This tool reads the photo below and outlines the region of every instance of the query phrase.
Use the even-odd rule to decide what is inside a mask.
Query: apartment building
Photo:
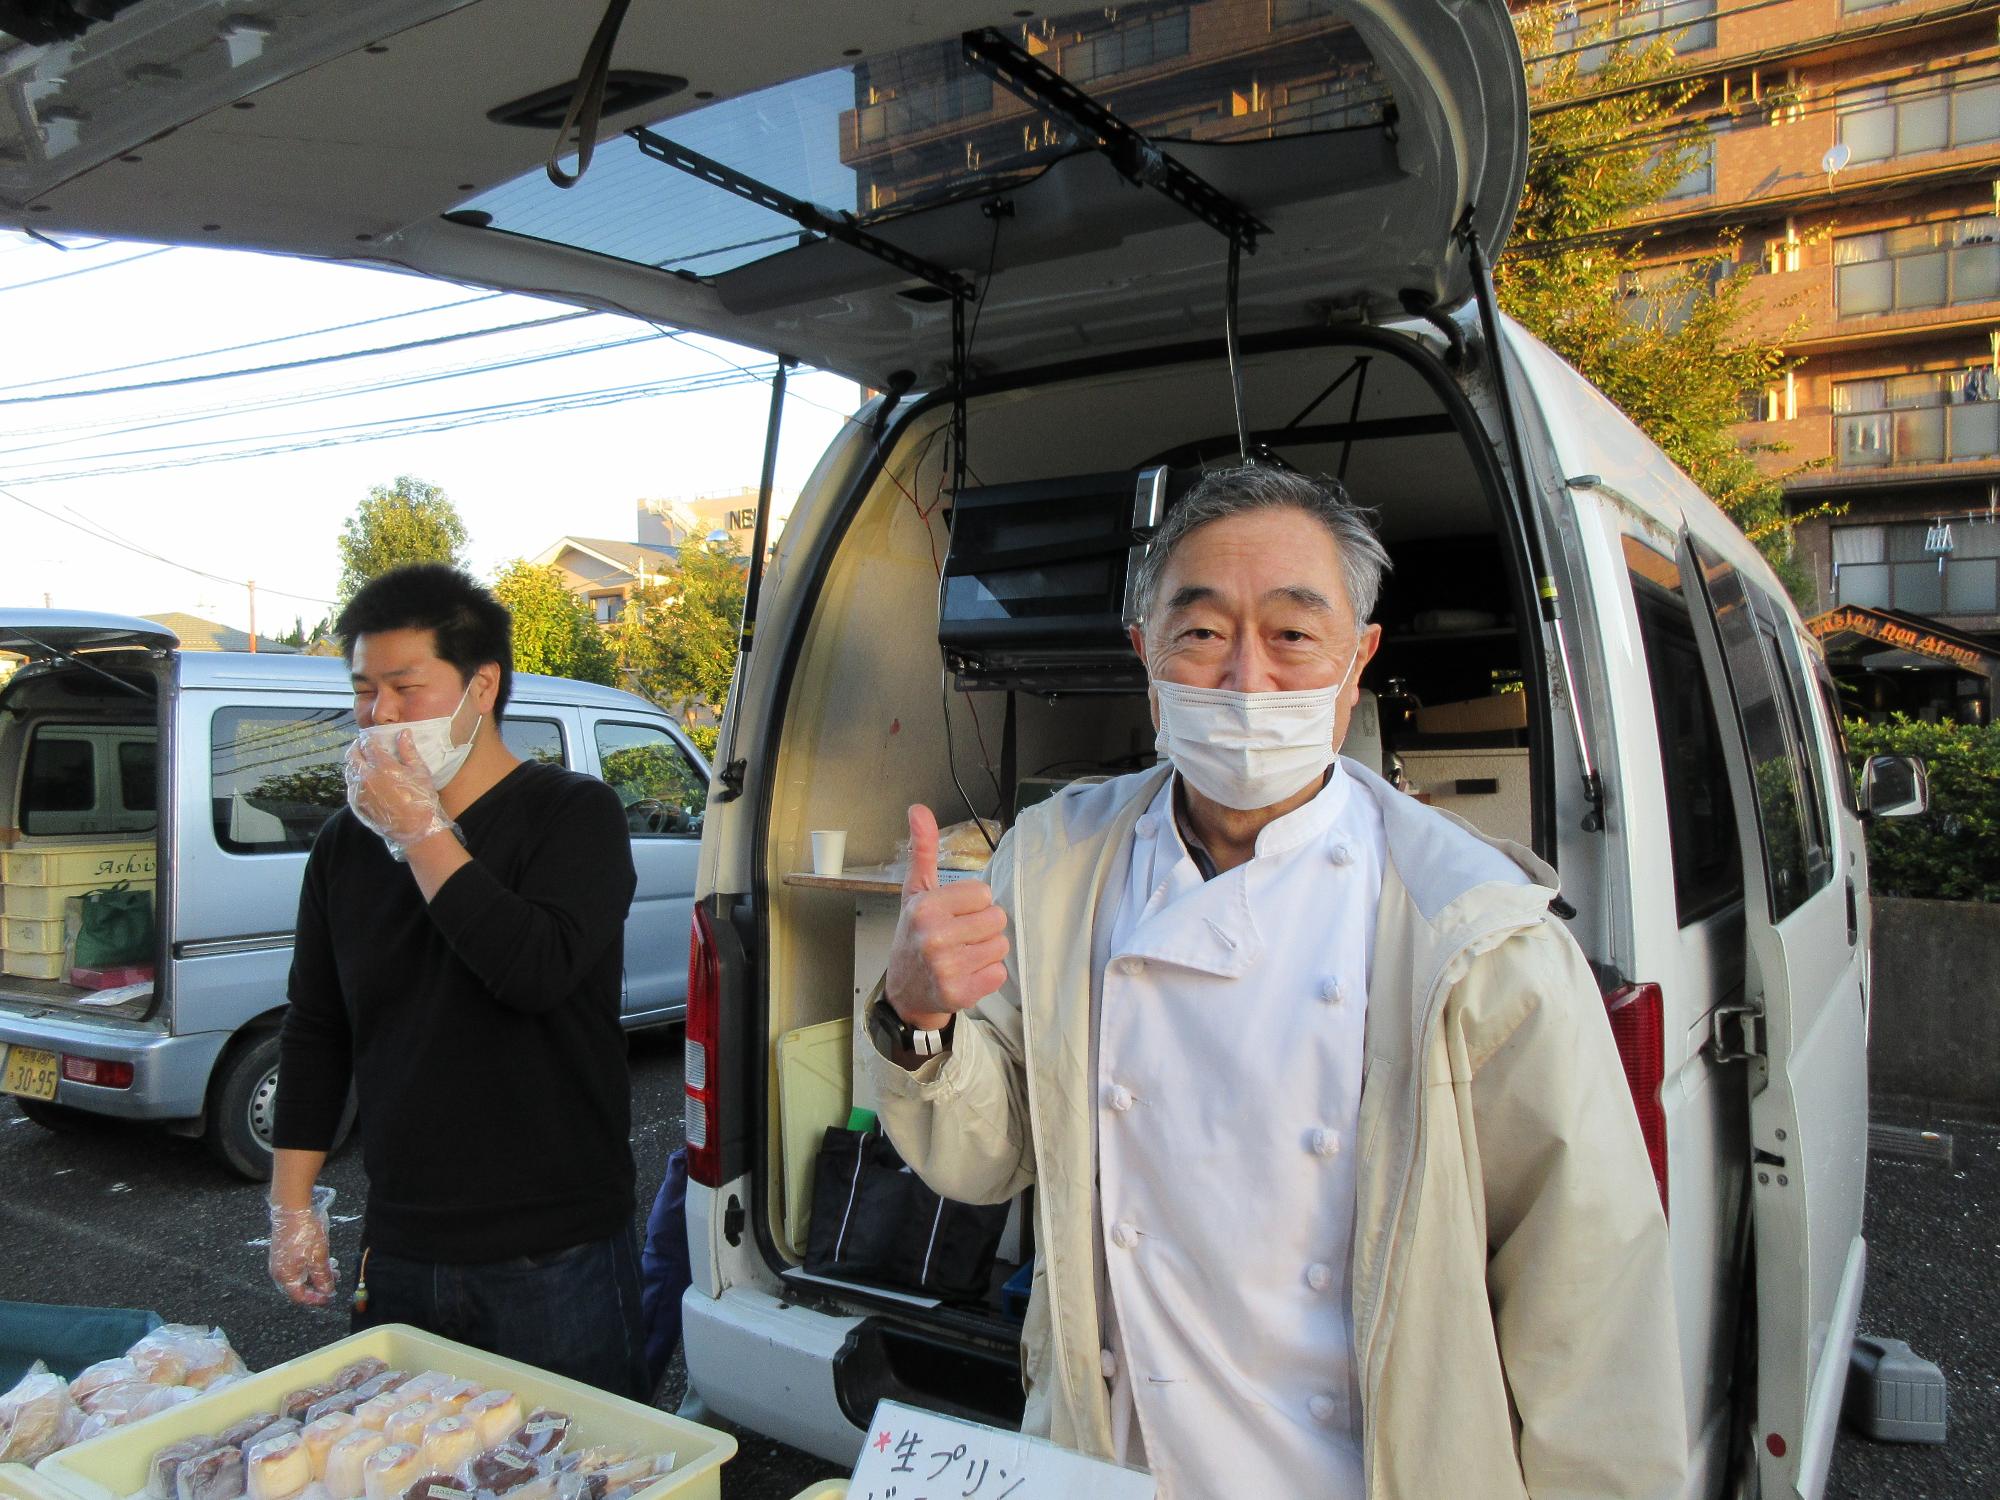
[[[1671,37],[1694,92],[1684,122],[1705,148],[1667,200],[1640,216],[1651,260],[1664,267],[1710,252],[1732,237],[1757,270],[1758,324],[1803,361],[1780,386],[1747,394],[1743,438],[1786,445],[1777,466],[1812,465],[1786,483],[1795,513],[1833,502],[1845,512],[1800,523],[1796,542],[1819,590],[1818,629],[1854,709],[1877,714],[1893,709],[1986,722],[2000,660],[2000,37],[2000,5],[1991,0],[1676,0],[1671,5],[1582,10],[1577,36],[1603,16],[1629,35]]]

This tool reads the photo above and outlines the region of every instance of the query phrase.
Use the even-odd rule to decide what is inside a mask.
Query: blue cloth
[[[692,1280],[685,1206],[687,1178],[686,1149],[681,1147],[671,1154],[650,1214],[642,1259],[644,1348],[647,1371],[655,1387],[664,1374],[682,1335],[682,1299]]]
[[[123,1354],[129,1346],[161,1324],[159,1313],[146,1310],[90,1307],[0,1301],[0,1392],[12,1388],[37,1359],[43,1361],[54,1373],[70,1379],[92,1363]]]
[[[643,1402],[652,1395],[640,1338],[640,1297],[637,1237],[629,1226],[613,1236],[547,1254],[473,1264],[421,1262],[370,1251],[365,1260],[366,1307],[352,1312],[354,1332],[387,1323],[402,1323]]]

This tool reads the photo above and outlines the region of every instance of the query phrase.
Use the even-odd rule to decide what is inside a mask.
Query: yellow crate
[[[53,920],[40,920],[10,915],[4,921],[4,947],[9,953],[36,954],[61,954],[64,948],[64,920],[59,916]]]
[[[0,889],[0,914],[9,919],[18,918],[61,922],[65,915],[64,901],[120,883],[116,881],[96,880],[49,886],[23,884]],[[156,880],[150,875],[142,878],[125,878],[131,889],[154,891]]]
[[[69,1493],[21,1463],[0,1464],[0,1500],[76,1500]]]
[[[846,1480],[831,1480],[821,1482],[799,1493],[793,1500],[846,1500],[850,1489]]]
[[[0,955],[0,972],[16,977],[43,980],[59,980],[65,977],[66,967],[65,955],[60,952],[49,954],[17,952],[9,948]]]
[[[64,844],[24,844],[0,855],[0,881],[9,886],[53,886],[86,882],[99,886],[123,880],[152,880],[156,875],[156,845],[151,841],[125,841]]]
[[[76,1500],[123,1500],[146,1486],[152,1456],[162,1447],[195,1435],[214,1434],[251,1413],[273,1409],[285,1393],[322,1381],[355,1359],[372,1356],[413,1374],[432,1369],[517,1393],[525,1407],[548,1406],[572,1417],[571,1442],[578,1445],[618,1444],[678,1456],[674,1469],[635,1496],[633,1500],[721,1500],[720,1467],[737,1452],[736,1438],[575,1381],[393,1323],[339,1340],[319,1350],[51,1456],[36,1467],[40,1477],[70,1492]]]

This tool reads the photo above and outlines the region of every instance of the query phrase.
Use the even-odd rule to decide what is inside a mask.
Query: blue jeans
[[[648,1375],[655,1386],[663,1378],[682,1333],[682,1300],[692,1281],[685,1206],[687,1179],[685,1147],[671,1153],[649,1217],[646,1240],[641,1256],[644,1347]]]
[[[350,1326],[356,1332],[384,1323],[402,1323],[640,1401],[649,1401],[655,1382],[648,1379],[640,1329],[641,1300],[636,1237],[629,1228],[609,1238],[538,1256],[469,1265],[411,1261],[370,1251],[365,1260],[367,1307],[353,1312]]]

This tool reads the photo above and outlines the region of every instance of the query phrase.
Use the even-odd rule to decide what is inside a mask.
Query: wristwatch
[[[923,1029],[914,1027],[905,1022],[885,998],[877,1000],[870,1014],[870,1028],[884,1047],[892,1051],[899,1050],[927,1058],[939,1055],[948,1050],[956,1019],[955,1014],[942,1029]]]

